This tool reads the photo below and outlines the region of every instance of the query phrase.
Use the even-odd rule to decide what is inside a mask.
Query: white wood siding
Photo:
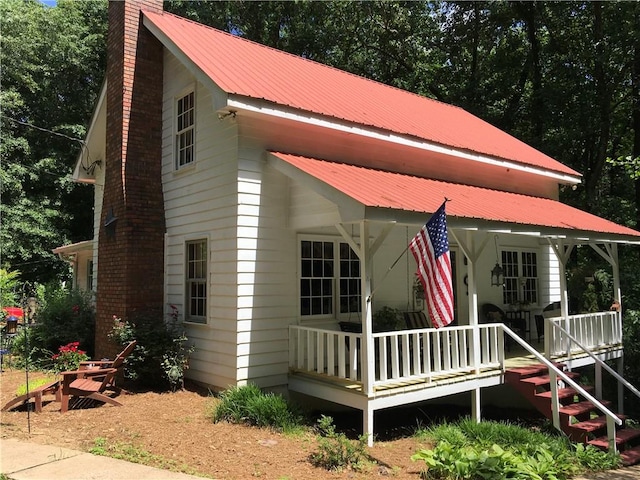
[[[187,335],[196,348],[192,356],[187,376],[196,380],[213,386],[224,387],[237,382],[237,354],[236,232],[237,176],[237,128],[232,121],[220,122],[212,108],[213,102],[212,93],[206,89],[171,55],[165,52],[163,120],[163,187],[167,233],[166,238],[166,303],[177,306],[181,315],[185,314],[185,241],[201,238],[208,240],[208,317],[206,325],[187,324]],[[195,88],[196,114],[195,163],[177,172],[174,167],[174,105],[176,97],[188,92],[189,87]]]

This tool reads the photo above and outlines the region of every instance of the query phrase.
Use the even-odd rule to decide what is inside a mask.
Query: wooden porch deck
[[[572,333],[582,346],[597,354],[602,360],[622,357],[622,330],[620,317],[607,311],[596,314],[578,315],[565,318],[549,319],[545,329],[545,341],[525,344],[529,351],[516,343],[506,352],[503,337],[515,334],[501,324],[399,331],[372,334],[371,344],[375,349],[375,358],[368,375],[374,380],[366,387],[366,376],[361,359],[363,335],[358,334],[296,326],[291,326],[290,349],[289,390],[363,411],[365,425],[372,425],[374,410],[405,405],[468,392],[479,402],[481,389],[505,384],[504,372],[509,369],[540,363],[534,352],[554,361],[570,361],[575,368],[594,362],[581,347],[572,348],[564,336],[553,328],[550,322],[556,322]]]

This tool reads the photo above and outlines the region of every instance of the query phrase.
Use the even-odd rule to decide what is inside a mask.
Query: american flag
[[[432,216],[411,241],[409,247],[418,265],[417,273],[425,292],[428,313],[435,328],[446,326],[453,321],[453,296],[451,264],[447,233],[445,206],[446,200],[442,205]]]

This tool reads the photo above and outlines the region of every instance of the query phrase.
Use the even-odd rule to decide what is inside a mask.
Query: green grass
[[[93,454],[110,457],[157,468],[208,478],[212,478],[210,476],[197,471],[188,465],[180,463],[174,460],[167,459],[160,455],[153,454],[134,444],[122,442],[110,443],[104,437],[99,437],[94,440],[94,446],[88,451]]]
[[[55,377],[44,377],[46,378],[35,379],[29,381],[29,390],[31,391],[41,386],[51,382],[55,380]],[[19,386],[16,390],[16,396],[24,395],[26,392],[26,388],[27,386],[25,382]]]

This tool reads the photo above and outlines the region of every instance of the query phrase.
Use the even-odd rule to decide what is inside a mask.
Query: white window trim
[[[515,278],[519,279],[524,278],[535,278],[537,288],[536,292],[537,300],[537,304],[530,304],[528,308],[536,308],[541,305],[540,300],[541,295],[540,272],[541,265],[540,264],[541,254],[540,249],[515,246],[510,247],[508,246],[500,247],[500,258],[502,259],[503,252],[516,252],[518,260],[518,277],[507,277],[505,274],[505,278]],[[535,277],[524,277],[523,274],[522,253],[534,253],[536,256],[536,268],[538,275]],[[520,296],[522,287],[518,284],[518,296]]]
[[[211,270],[212,254],[211,239],[209,234],[193,235],[185,236],[182,241],[183,249],[183,260],[182,264],[183,268],[182,281],[182,303],[184,311],[182,316],[185,324],[200,326],[204,326],[209,324],[211,297]],[[189,298],[187,294],[187,266],[188,258],[187,245],[192,242],[201,241],[206,241],[206,254],[207,252],[205,285],[206,287],[206,301],[204,321],[194,321],[190,320],[189,309]]]
[[[339,280],[340,282],[340,254],[339,247],[341,243],[348,243],[345,239],[338,235],[308,234],[298,234],[297,239],[296,280],[297,302],[297,316],[300,320],[300,324],[310,324],[325,320],[352,320],[361,318],[361,312],[340,313],[339,309],[340,305]],[[300,289],[301,267],[301,243],[304,241],[311,241],[330,242],[334,243],[334,275],[332,284],[332,314],[310,315],[301,315],[301,293]]]
[[[172,144],[172,153],[173,171],[177,173],[194,168],[197,159],[196,156],[198,113],[196,84],[193,83],[184,88],[175,95],[173,99],[172,120],[173,127]],[[194,110],[193,129],[193,144],[192,161],[183,165],[178,165],[178,155],[177,151],[178,147],[178,127],[177,123],[178,109],[178,101],[191,93],[193,93],[193,106]]]

